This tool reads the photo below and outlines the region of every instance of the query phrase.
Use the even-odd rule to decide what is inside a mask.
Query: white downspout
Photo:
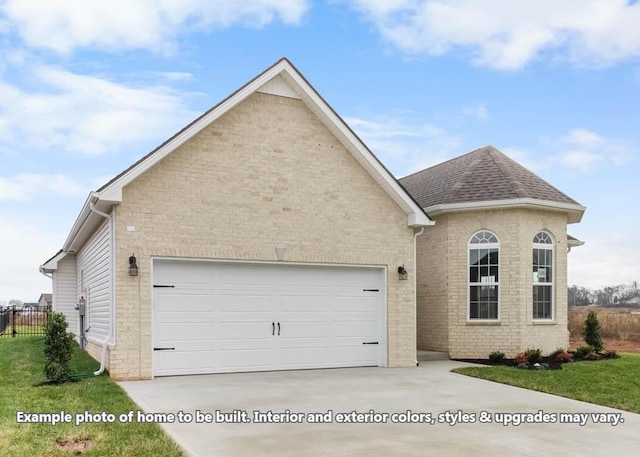
[[[114,297],[113,293],[114,275],[113,241],[114,232],[113,232],[114,228],[112,222],[112,216],[96,209],[92,200],[90,202],[90,210],[95,213],[105,218],[109,221],[110,238],[112,252],[111,253],[110,277],[111,285],[111,315],[109,321],[109,329],[106,339],[101,343],[102,347],[100,365],[99,369],[92,374],[96,376],[102,374],[105,368],[106,356],[109,341],[111,340],[113,331],[113,305]]]
[[[414,335],[416,340],[414,347],[414,353],[416,366],[420,365],[419,364],[417,356],[417,305],[417,237],[423,234],[424,230],[424,226],[422,226],[419,232],[414,233],[414,241],[413,264],[414,272],[413,276],[414,298]]]

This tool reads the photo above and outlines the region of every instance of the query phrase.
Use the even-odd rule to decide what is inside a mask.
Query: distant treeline
[[[595,290],[588,288],[575,285],[568,287],[568,304],[571,306],[584,306],[592,304],[596,304],[602,306],[613,306],[640,305],[640,285],[637,280],[631,283],[614,286],[609,286]]]

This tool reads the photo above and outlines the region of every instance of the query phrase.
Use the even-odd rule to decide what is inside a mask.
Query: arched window
[[[494,233],[487,231],[481,231],[474,234],[471,238],[468,245],[469,291],[468,314],[469,320],[499,320],[499,241]]]
[[[554,241],[550,234],[546,232],[538,232],[533,239],[533,320],[552,320],[554,316],[553,303],[553,273]]]

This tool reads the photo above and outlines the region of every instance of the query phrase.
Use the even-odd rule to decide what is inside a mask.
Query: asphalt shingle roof
[[[422,208],[428,208],[435,205],[526,198],[562,203],[579,205],[579,203],[557,189],[492,146],[487,146],[402,178],[399,181]]]

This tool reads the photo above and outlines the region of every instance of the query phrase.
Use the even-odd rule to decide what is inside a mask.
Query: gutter
[[[109,341],[112,340],[114,312],[113,311],[114,296],[113,292],[114,286],[114,267],[113,244],[114,233],[113,220],[112,216],[101,211],[95,208],[95,204],[99,200],[95,196],[95,203],[93,198],[89,200],[89,210],[103,217],[109,221],[110,226],[111,258],[110,272],[111,290],[111,315],[109,321],[109,330],[107,336],[101,344],[102,346],[100,365],[99,369],[93,373],[94,376],[98,376],[103,373],[105,369],[106,355]]]
[[[414,272],[413,277],[414,299],[414,334],[416,340],[414,346],[414,353],[415,363],[418,367],[419,363],[417,356],[417,291],[417,237],[424,233],[424,226],[422,226],[419,232],[414,233],[413,260]]]

